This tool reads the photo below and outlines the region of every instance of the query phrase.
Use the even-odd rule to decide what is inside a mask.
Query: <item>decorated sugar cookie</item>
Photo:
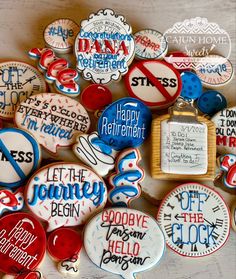
[[[86,164],[93,168],[96,173],[102,177],[107,175],[109,171],[115,167],[115,160],[117,153],[112,147],[107,144],[99,137],[97,132],[94,132],[90,134],[82,134],[77,137],[77,143],[73,147],[74,154]]]
[[[145,61],[141,61],[133,65],[130,69],[128,73],[125,77],[125,84],[127,88],[129,95],[140,100],[144,103],[151,108],[162,109],[167,107],[171,105],[179,97],[181,90],[182,84],[179,72],[171,65],[165,62],[156,60],[150,60]]]
[[[108,105],[112,103],[112,94],[108,88],[102,85],[98,84],[92,84],[87,87],[82,91],[80,99],[82,104],[87,110],[92,111],[102,110],[103,109]]]
[[[149,134],[151,125],[152,117],[150,110],[140,101],[134,98],[123,98],[114,102],[103,111],[98,121],[98,133],[101,139],[106,143],[116,150],[120,150],[129,147],[136,147],[142,144]]]
[[[217,55],[211,55],[204,57],[204,60],[197,65],[195,70],[197,75],[198,75],[202,82],[203,86],[207,88],[214,89],[222,87],[230,83],[233,78],[234,74],[233,66],[229,60],[221,56]]]
[[[140,168],[138,164],[141,159],[141,156],[138,150],[139,149],[131,148],[121,152],[117,159],[116,164],[116,172],[109,177],[109,182],[111,186],[112,184],[112,189],[109,193],[109,199],[112,204],[118,206],[129,206],[131,201],[139,197],[141,190],[139,183],[143,180],[144,176],[144,170]]]
[[[29,278],[42,278],[40,272],[35,270],[42,261],[44,257],[46,248],[46,239],[45,232],[40,222],[36,220],[33,216],[27,213],[13,213],[0,218],[0,241],[1,245],[0,254],[0,271],[13,276],[18,279]]]
[[[38,68],[45,74],[45,78],[48,83],[53,83],[56,90],[60,93],[67,95],[71,97],[77,97],[80,93],[80,88],[77,82],[78,77],[78,73],[75,69],[69,68],[69,63],[66,59],[57,57],[52,49],[46,48],[41,49],[39,48],[34,48],[29,51],[29,57],[34,60],[38,60]]]
[[[43,77],[39,71],[34,67],[26,63],[15,61],[9,61],[7,62],[0,63],[0,118],[11,120],[14,116],[14,112],[16,107],[19,103],[32,95],[42,92],[46,92],[47,87]]]
[[[182,87],[182,88],[180,96],[187,100],[195,100],[199,98],[202,94],[202,92],[203,90],[201,81],[197,75],[192,72],[188,71],[186,71],[181,73]]]
[[[78,31],[79,33],[79,27],[73,20],[66,18],[62,18],[54,21],[47,26],[44,31],[44,39],[47,46],[52,48],[55,51],[59,53],[66,53],[71,52],[74,44],[75,36],[76,38]]]
[[[236,233],[236,201],[235,201],[231,208],[231,224],[232,228]]]
[[[13,128],[5,128],[0,131],[0,186],[11,188],[20,187],[18,186],[24,185],[24,183],[28,178],[38,167],[40,163],[41,157],[41,153],[40,148],[34,137],[33,137],[28,133],[19,129]]]
[[[19,211],[24,207],[24,203],[23,188],[19,188],[14,192],[8,189],[0,189],[0,217],[4,212],[11,211],[15,211],[13,212]]]
[[[118,274],[127,279],[137,278],[136,273],[143,271],[152,267],[158,263],[164,254],[165,248],[165,242],[163,234],[156,221],[150,216],[140,211],[127,208],[111,208],[105,210],[96,216],[86,225],[84,233],[84,243],[85,249],[90,259],[99,267],[112,273]]]
[[[191,63],[191,59],[190,57],[189,64],[188,66],[188,59],[189,59],[187,54],[183,52],[179,51],[170,51],[164,58],[164,60],[168,63],[173,65],[173,67],[177,69],[180,73],[184,71],[191,71],[191,66],[190,68]],[[185,60],[186,60],[184,63],[182,62]]]
[[[104,207],[107,199],[107,192],[105,183],[97,174],[90,169],[82,165],[75,163],[68,163],[57,163],[51,164],[42,168],[31,177],[27,185],[25,192],[25,197],[27,205],[32,212],[41,219],[47,221],[48,225],[47,232],[63,226],[75,226],[83,224],[95,213]]]
[[[236,189],[236,155],[232,154],[227,154],[220,157],[220,168],[224,173],[223,178],[223,182],[225,186],[231,188]]]
[[[230,107],[232,108],[227,108],[219,112],[213,116],[211,120],[213,121],[216,127],[216,137],[217,151],[221,154],[225,154],[230,153],[236,155],[236,107]]]
[[[122,75],[126,74],[128,70],[128,66],[132,61],[134,57],[135,44],[132,35],[132,27],[127,23],[125,18],[121,15],[117,15],[112,9],[105,9],[89,15],[88,19],[82,21],[80,31],[76,38],[74,51],[77,59],[77,69],[83,73],[83,78],[87,80],[91,80],[95,83],[102,84],[106,84],[112,81],[118,81]]]
[[[141,59],[162,59],[165,55],[167,53],[168,47],[167,41],[163,34],[155,30],[151,29],[146,29],[138,31],[134,34],[135,46],[135,54],[136,58]]]
[[[208,90],[210,91],[205,91],[199,98],[197,102],[197,106],[200,111],[204,114],[206,114],[210,116],[212,116],[218,112],[225,109],[227,106],[227,101],[225,97],[220,92],[212,90]]]
[[[81,250],[83,242],[79,234],[75,231],[71,229],[67,228],[59,228],[51,233],[48,238],[47,244],[47,248],[49,253],[55,260],[60,261],[58,264],[58,271],[64,275],[73,276],[78,276],[79,274],[80,250]]]
[[[167,244],[171,249],[182,256],[193,257],[201,257],[209,255],[215,252],[223,246],[228,239],[230,227],[230,218],[228,209],[222,197],[216,192],[210,188],[201,184],[192,182],[181,185],[172,190],[161,203],[158,214],[157,219],[164,233]]]
[[[68,147],[74,143],[77,134],[87,132],[90,126],[90,120],[87,112],[79,102],[66,96],[55,93],[46,93],[42,94],[38,94],[22,102],[17,108],[15,114],[15,123],[18,127],[28,131],[33,134],[39,143],[48,151],[55,154],[59,146],[64,147]]]

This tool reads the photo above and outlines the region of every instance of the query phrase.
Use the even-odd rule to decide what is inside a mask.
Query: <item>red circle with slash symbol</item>
[[[171,65],[163,61],[153,60],[146,61],[142,61],[137,63],[133,66],[125,77],[125,83],[128,90],[129,95],[142,101],[148,106],[152,108],[161,109],[168,107],[178,98],[181,92],[182,84],[179,72]]]

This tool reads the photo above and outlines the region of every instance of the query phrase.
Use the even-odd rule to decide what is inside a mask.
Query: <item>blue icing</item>
[[[226,108],[227,106],[227,101],[225,97],[220,93],[218,91],[210,90],[203,93],[198,100],[197,104],[198,108],[202,113],[207,114],[210,116],[212,116],[218,112]]]
[[[182,97],[187,100],[195,100],[199,98],[201,96],[202,92],[202,85],[201,81],[197,75],[191,72],[187,71],[181,74],[182,85],[181,96]]]
[[[3,153],[7,160],[8,164],[10,163],[9,170],[10,173],[10,166],[13,168],[19,177],[20,178],[13,182],[10,182],[0,181],[1,186],[6,187],[13,188],[21,186],[33,172],[37,169],[40,159],[40,148],[36,140],[28,133],[22,130],[15,128],[5,128],[1,130],[0,131],[0,149],[1,153]],[[17,134],[20,134],[24,136],[28,141],[31,145],[33,150],[32,163],[28,173],[25,173],[21,167],[22,166],[18,163],[16,161],[11,154],[10,151],[5,144],[1,139],[3,134],[4,135],[8,133],[16,133],[15,137],[17,140]]]
[[[120,150],[129,147],[136,147],[141,145],[148,136],[150,131],[151,126],[152,116],[150,111],[148,107],[143,103],[137,99],[133,98],[123,98],[113,103],[104,110],[99,119],[98,124],[98,132],[101,139],[106,143],[116,150]]]
[[[97,137],[98,138],[92,138],[91,141],[92,144],[99,147],[103,153],[108,155],[112,154],[112,149],[109,145],[105,144],[102,140]]]

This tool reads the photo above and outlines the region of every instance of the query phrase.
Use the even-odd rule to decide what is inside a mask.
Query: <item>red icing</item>
[[[25,274],[23,278],[38,266],[43,259],[45,253],[46,247],[46,238],[44,230],[41,224],[34,217],[27,213],[14,213],[4,217],[0,219],[0,270],[5,273],[10,274],[20,274],[16,277],[22,276]],[[26,278],[34,278],[29,276]]]
[[[112,95],[110,91],[107,87],[101,85],[95,84],[93,84],[85,88],[81,94],[81,102],[83,106],[87,109],[92,111],[99,110],[103,109],[103,108],[111,103],[112,103]]]
[[[77,255],[80,251],[83,243],[81,238],[79,234],[75,231],[71,229],[67,228],[59,228],[51,233],[48,238],[47,248],[50,255],[57,260],[61,260],[59,261],[65,260],[71,258],[75,255]]]
[[[167,54],[165,58],[166,62],[169,63],[167,59],[166,58],[170,58],[171,59],[171,57],[187,57],[185,58],[189,57],[188,55],[180,51],[174,51]],[[170,60],[170,65],[171,64],[181,73],[185,71],[191,71],[191,68],[187,68],[187,67],[182,69],[178,69],[176,66],[178,65],[178,63],[176,62],[171,63],[171,62]],[[181,64],[182,64],[180,61],[179,64]],[[187,65],[187,61],[186,64]]]

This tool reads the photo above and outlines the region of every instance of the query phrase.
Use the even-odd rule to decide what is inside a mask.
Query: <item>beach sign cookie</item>
[[[101,139],[106,143],[116,150],[120,150],[129,147],[137,147],[141,145],[149,135],[151,124],[152,119],[152,115],[148,107],[142,102],[134,98],[130,98],[126,97],[118,100],[107,107],[102,113],[98,121],[98,133]]]
[[[23,188],[18,188],[17,190],[13,192],[12,190],[8,189],[0,189],[0,217],[3,213],[7,212],[12,211],[14,212],[19,211],[24,207],[24,203]]]
[[[0,186],[12,188],[23,186],[25,182],[28,178],[39,166],[41,158],[41,154],[40,147],[35,138],[29,134],[29,133],[16,128],[5,128],[0,131]]]
[[[121,15],[117,15],[112,9],[103,9],[89,15],[88,19],[81,21],[81,28],[76,38],[74,51],[77,59],[77,69],[83,73],[83,78],[99,84],[106,84],[112,81],[118,81],[122,75],[126,74],[128,70],[128,66],[132,61],[134,57],[135,45],[132,33],[132,27],[127,23],[125,18]]]
[[[225,154],[230,153],[236,155],[236,106],[234,107],[227,108],[219,112],[213,116],[211,120],[215,123],[216,129],[216,137],[217,151],[221,154]]]
[[[165,248],[165,240],[163,234],[156,221],[151,216],[137,210],[126,208],[110,208],[103,211],[96,216],[86,225],[84,233],[84,247],[90,259],[99,267],[112,273],[121,275],[124,279],[136,279],[136,273],[143,271],[152,267],[158,263],[164,254]]]
[[[140,100],[144,103],[151,108],[162,109],[170,106],[179,96],[181,92],[182,84],[179,72],[171,65],[165,62],[156,60],[146,60],[134,64],[130,69],[128,73],[125,77],[125,83],[128,93],[131,97],[136,98]]]
[[[110,201],[113,205],[117,206],[121,206],[128,207],[132,201],[140,196],[141,192],[141,188],[139,183],[144,179],[144,171],[139,165],[141,158],[140,152],[134,148],[130,148],[121,152],[118,157],[116,161],[116,173],[113,173],[109,178],[109,182],[112,187],[108,195]]]
[[[225,244],[228,238],[230,229],[230,221],[229,210],[222,197],[217,192],[206,186],[196,183],[190,183],[182,184],[174,189],[165,197],[160,206],[157,219],[165,236],[167,244],[173,251],[183,256],[190,257],[201,257],[209,255],[215,252]]]
[[[79,32],[79,26],[72,20],[68,18],[61,18],[52,22],[45,28],[44,33],[44,39],[47,46],[47,47],[52,48],[55,52],[62,53],[67,53],[72,51],[74,45],[75,37],[76,37],[78,32]]]
[[[135,46],[135,57],[138,59],[162,59],[165,55],[167,52],[168,48],[168,44],[166,39],[163,34],[155,30],[151,29],[146,29],[138,31],[134,34]]]
[[[216,137],[214,124],[205,118],[197,115],[197,111],[190,103],[178,98],[178,100],[174,106],[169,109],[169,114],[162,115],[153,120],[152,125],[152,133],[151,174],[153,178],[157,179],[172,180],[187,180],[191,179],[200,180],[213,180],[215,175],[216,146],[215,139]]]
[[[42,278],[38,275],[41,273],[35,270],[42,261],[44,257],[46,248],[46,237],[45,232],[40,222],[31,215],[27,213],[13,213],[0,218],[0,241],[1,245],[0,252],[0,271],[12,276],[14,278],[20,279],[27,278]]]
[[[59,228],[52,232],[49,236],[47,242],[47,249],[51,257],[57,261],[59,261],[58,265],[58,271],[64,275],[71,276],[78,276],[79,274],[80,253],[83,243],[83,242],[79,233],[69,228]]]
[[[220,170],[223,171],[223,182],[225,186],[232,189],[236,189],[236,155],[232,154],[227,154],[220,157]]]
[[[14,117],[14,112],[17,105],[22,101],[34,94],[42,92],[46,92],[47,87],[43,77],[39,71],[34,67],[26,63],[15,61],[9,61],[0,63],[0,118],[10,120]]]
[[[74,143],[77,134],[87,132],[90,126],[90,119],[88,114],[82,105],[78,101],[63,95],[55,93],[46,93],[42,94],[38,94],[27,99],[18,106],[15,113],[15,123],[18,127],[27,131],[33,134],[37,140],[45,149],[54,154],[56,153],[59,146],[64,147],[68,147]]]
[[[54,84],[55,90],[58,92],[71,97],[77,97],[80,93],[80,87],[77,81],[79,76],[76,69],[69,68],[69,63],[66,59],[62,58],[56,56],[53,50],[49,48],[32,48],[28,53],[30,58],[34,60],[38,60],[38,67],[40,71],[44,73],[46,81],[50,84]]]
[[[37,171],[29,180],[25,192],[25,199],[29,209],[38,217],[48,223],[47,232],[63,226],[75,226],[83,224],[95,213],[104,207],[107,199],[107,192],[105,182],[94,172],[85,166],[75,163],[66,163],[55,163],[44,167]]]
[[[198,64],[197,63],[196,70],[195,68],[196,73],[199,77],[204,87],[207,88],[214,89],[222,87],[230,83],[234,76],[234,73],[233,66],[229,60],[221,56],[217,55],[210,55],[203,58],[205,59]]]
[[[99,137],[97,132],[93,132],[90,134],[85,134],[79,135],[76,139],[77,143],[73,147],[73,151],[76,156],[83,162],[89,166],[99,175],[103,177],[107,175],[110,170],[114,169],[115,165],[115,159],[117,155],[117,151],[107,144]]]

